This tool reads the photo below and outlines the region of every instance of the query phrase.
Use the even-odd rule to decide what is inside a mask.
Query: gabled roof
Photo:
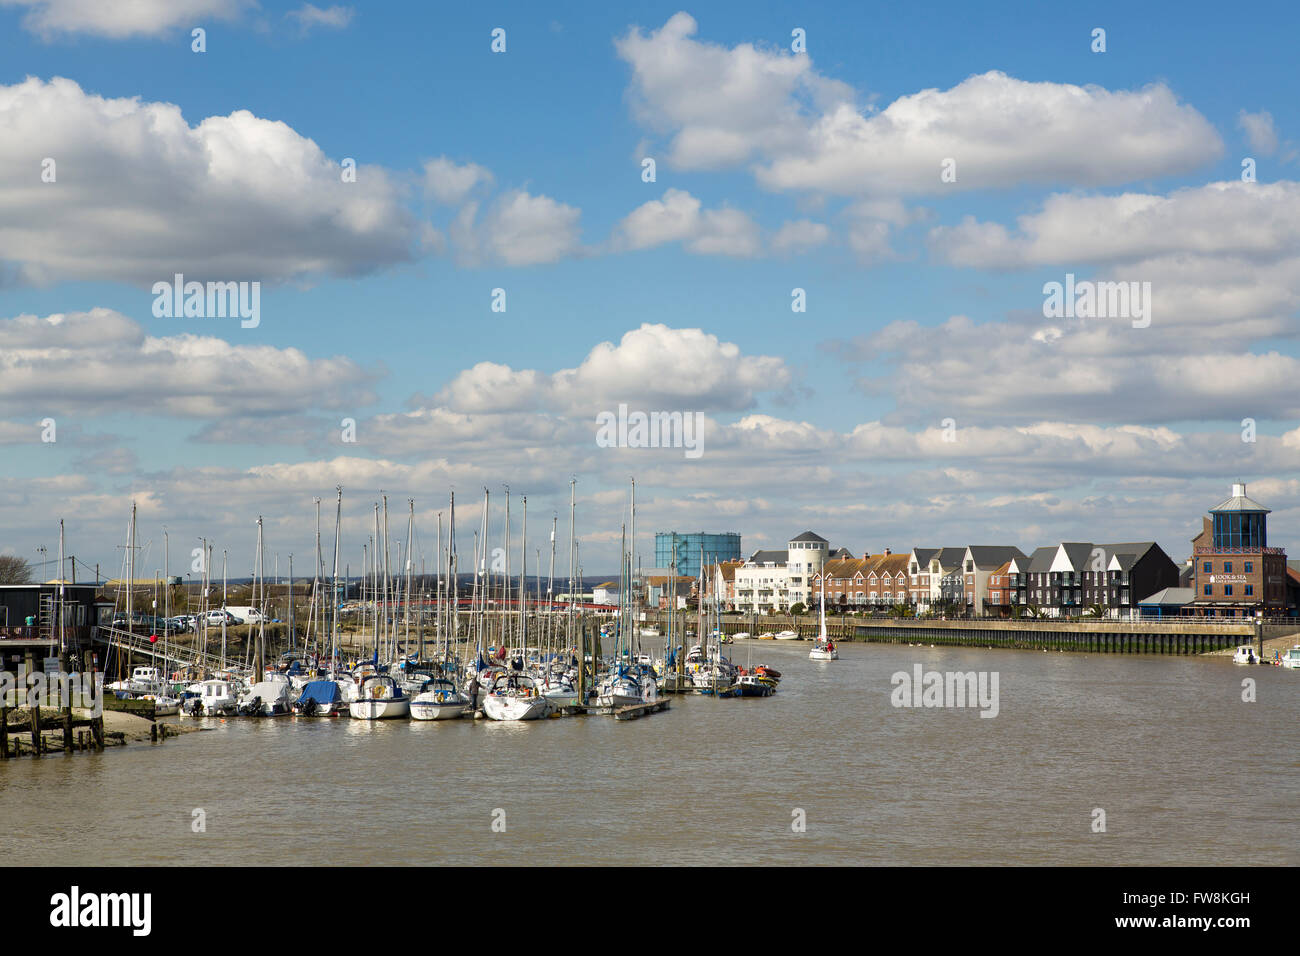
[[[839,548],[830,551],[828,557],[836,559],[849,559],[853,558],[852,553],[846,548]]]
[[[815,542],[828,543],[826,539],[810,531],[807,531],[789,540],[792,542],[803,542],[808,541]]]
[[[1057,551],[1057,546],[1045,546],[1035,549],[1029,557],[1029,563],[1026,570],[1031,573],[1044,573],[1049,572]]]
[[[724,581],[733,581],[737,569],[742,566],[744,562],[739,560],[730,560],[721,562],[711,566],[712,571],[715,575],[720,573]]]
[[[1010,546],[969,546],[967,550],[978,569],[991,569],[1014,558],[1025,556],[1018,547]]]
[[[941,549],[935,548],[914,548],[910,554],[917,562],[920,569],[928,569],[928,565],[930,561]]]
[[[757,550],[750,557],[748,561],[755,564],[774,563],[785,565],[788,561],[788,550]]]

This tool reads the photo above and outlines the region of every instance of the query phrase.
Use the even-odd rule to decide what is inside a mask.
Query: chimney
[[[1232,486],[1232,497],[1246,497],[1246,487],[1245,483],[1234,483]]]
[[[892,551],[889,547],[885,548],[883,553],[886,557],[892,555]]]

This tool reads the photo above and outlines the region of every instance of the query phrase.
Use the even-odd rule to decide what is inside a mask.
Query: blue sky
[[[1294,382],[1300,243],[1284,222],[1261,228],[1261,208],[1294,222],[1297,161],[1293,7],[1259,3],[1243,18],[1207,4],[921,4],[882,9],[846,4],[791,11],[779,4],[639,4],[634,15],[599,4],[494,4],[463,11],[402,2],[342,5],[201,0],[149,6],[130,24],[59,0],[0,0],[0,87],[27,92],[1,99],[0,208],[13,229],[0,232],[0,322],[10,321],[10,389],[0,379],[1,549],[29,555],[65,515],[79,552],[112,555],[133,496],[149,522],[244,545],[257,512],[277,515],[277,549],[306,549],[311,498],[344,484],[356,541],[377,489],[417,499],[423,538],[453,485],[472,525],[482,484],[529,494],[544,514],[564,506],[569,474],[579,475],[587,567],[612,568],[627,475],[639,477],[640,528],[739,530],[753,548],[811,528],[856,552],[914,546],[1155,537],[1180,561],[1203,513],[1240,478],[1274,511],[1274,538],[1300,544],[1300,433]],[[1115,322],[1047,329],[1041,286],[1065,275],[1153,282],[1160,311],[1148,336]],[[153,317],[150,284],[170,277],[175,266],[263,284],[261,324]],[[592,417],[619,404],[705,413],[715,430],[699,463],[666,449],[597,449]],[[448,200],[427,162],[491,174]],[[320,170],[351,156],[360,164],[359,189],[343,195]],[[175,104],[184,126],[121,120],[154,104]],[[67,342],[49,345],[49,316],[84,314]],[[786,223],[818,230],[798,252],[778,247]],[[956,189],[939,188],[938,164],[950,147],[958,166]],[[103,331],[106,368],[87,368],[90,328]],[[62,160],[57,184],[35,182],[32,162]],[[252,116],[208,136],[200,125],[241,111]],[[60,423],[58,443],[33,441],[46,414]],[[358,444],[339,444],[341,418],[358,420]],[[1240,180],[1245,156],[1258,162],[1253,193]],[[191,27],[206,28],[206,53],[190,51]],[[790,312],[792,288],[807,290],[808,312]],[[790,52],[793,28],[806,30],[807,55]],[[507,290],[507,312],[489,310],[491,289]],[[490,52],[493,27],[507,30],[506,53]],[[1126,194],[1150,197],[1159,214],[1134,209]],[[657,159],[656,182],[641,181],[644,156]],[[1242,442],[1242,418],[1255,419],[1259,440]],[[1093,28],[1106,29],[1106,52],[1090,51]],[[960,441],[945,443],[939,430],[950,417]],[[232,167],[207,163],[215,142]]]

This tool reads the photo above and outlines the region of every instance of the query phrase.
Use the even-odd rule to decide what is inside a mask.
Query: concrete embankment
[[[1081,652],[1192,655],[1228,652],[1240,644],[1257,642],[1255,623],[1203,622],[1190,621],[1168,622],[1042,619],[1026,621],[897,619],[847,618],[828,619],[827,630],[833,640],[1077,651]],[[816,619],[723,619],[724,633],[774,631],[793,630],[804,640],[813,638],[819,628]],[[1263,631],[1269,648],[1279,644],[1284,648],[1300,641],[1295,624],[1266,624]]]

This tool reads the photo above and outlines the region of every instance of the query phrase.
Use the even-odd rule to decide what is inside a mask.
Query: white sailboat
[[[390,719],[399,719],[411,716],[410,700],[396,680],[388,675],[377,674],[365,679],[361,686],[357,698],[349,703],[349,712],[352,718],[367,720]]]
[[[809,654],[809,660],[826,661],[838,660],[839,656],[834,644],[828,639],[825,615],[825,581],[823,580],[821,589],[819,634]]]
[[[435,678],[426,682],[421,692],[412,698],[410,704],[410,713],[412,718],[418,720],[442,720],[458,718],[464,715],[470,704],[470,699],[458,689],[453,681],[443,678]]]
[[[490,719],[500,721],[518,721],[538,719],[546,715],[550,702],[540,691],[531,677],[513,673],[502,673],[496,679],[482,703],[484,714]]]

